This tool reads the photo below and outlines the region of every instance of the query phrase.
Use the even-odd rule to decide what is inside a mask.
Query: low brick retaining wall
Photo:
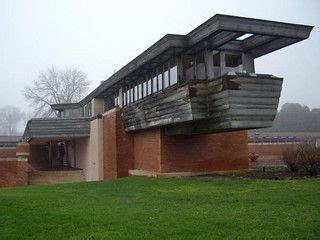
[[[0,150],[0,187],[11,187],[23,185],[28,185],[28,166],[29,148],[29,144],[25,142],[20,142],[15,145],[17,146],[7,147],[1,147]]]
[[[291,150],[295,149],[298,145],[300,143],[249,143],[248,147],[249,151],[249,154],[252,153],[259,155],[258,159],[253,163],[256,165],[282,165],[284,164],[283,159],[283,153],[287,150]]]
[[[22,158],[0,158],[0,188],[3,187],[12,187],[22,185],[27,185],[28,183],[28,159],[26,158],[20,157]]]

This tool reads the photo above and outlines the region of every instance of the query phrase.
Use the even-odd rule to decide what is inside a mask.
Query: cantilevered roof
[[[101,84],[80,102],[82,106],[95,97],[101,97],[106,90],[114,86],[121,81],[131,81],[126,79],[130,74],[139,71],[148,71],[175,55],[183,53],[194,53],[203,49],[214,50],[224,50],[244,52],[250,54],[255,58],[259,57],[279,49],[308,38],[313,27],[312,26],[288,23],[265,20],[225,15],[217,14],[187,34],[183,35],[168,34],[151,46]],[[237,40],[245,34],[250,34],[250,37],[243,40]]]
[[[35,138],[47,138],[82,137],[86,137],[90,135],[90,122],[91,118],[80,117],[82,118],[37,118],[29,120],[26,127],[25,131],[23,135],[23,139],[28,140]]]
[[[15,147],[18,142],[22,139],[22,136],[0,136],[0,147]]]
[[[72,109],[77,109],[81,107],[82,106],[78,103],[64,103],[60,104],[51,104],[50,106],[53,110],[57,110]]]

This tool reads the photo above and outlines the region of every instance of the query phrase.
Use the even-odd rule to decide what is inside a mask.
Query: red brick
[[[114,109],[103,115],[103,148],[104,170],[104,178],[115,178],[128,176],[128,170],[135,169],[157,172],[199,172],[219,170],[236,170],[248,168],[248,152],[247,131],[239,131],[224,133],[184,136],[166,136],[160,128],[144,130],[129,134],[125,132],[123,127],[119,109]]]
[[[0,147],[0,158],[15,158],[16,156],[16,148],[14,147]]]
[[[28,165],[27,161],[9,161],[1,160],[0,163],[0,187],[11,187],[21,185],[27,185],[28,183]]]
[[[134,139],[135,169],[159,172],[199,172],[221,170],[236,170],[248,168],[248,156],[247,131],[238,131],[226,133],[221,133],[201,135],[177,136],[167,136],[158,128],[153,130],[147,130],[140,132],[134,134]]]
[[[201,135],[179,136],[167,136],[162,133],[161,156],[161,172],[201,172],[221,170],[233,170],[248,169],[248,152],[247,131],[233,131],[235,132],[218,133]]]
[[[160,172],[161,170],[161,133],[160,129],[152,129],[148,130],[140,131],[134,134],[134,168],[136,169],[149,171]]]
[[[126,133],[122,124],[121,118],[119,109],[115,109],[110,111],[103,116],[103,150],[104,172],[104,179],[111,179],[121,177],[128,176],[128,170],[133,168],[133,140],[132,135]]]

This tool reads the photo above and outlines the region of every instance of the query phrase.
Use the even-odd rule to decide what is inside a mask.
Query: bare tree
[[[50,104],[70,103],[74,102],[78,102],[84,95],[88,89],[90,83],[86,79],[86,74],[79,70],[75,68],[67,68],[63,70],[59,70],[54,67],[50,67],[45,72],[41,72],[37,80],[34,81],[32,86],[27,86],[24,90],[24,94],[25,98],[29,101],[31,106],[35,109],[35,116],[41,116],[48,117],[53,115],[54,113],[50,107]]]
[[[19,108],[12,106],[9,105],[4,107],[0,108],[0,135],[5,135],[9,136],[12,135],[16,135],[18,134],[18,130],[19,124],[23,122],[24,118],[24,114]]]

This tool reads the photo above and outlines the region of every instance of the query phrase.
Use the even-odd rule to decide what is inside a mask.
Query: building
[[[185,35],[167,34],[105,81],[78,103],[52,105],[52,109],[58,112],[59,118],[49,119],[31,119],[27,124],[23,138],[29,149],[28,163],[31,169],[58,169],[63,166],[84,170],[86,181],[123,177],[132,174],[154,175],[191,174],[223,170],[239,170],[248,168],[248,129],[270,127],[276,115],[283,79],[269,74],[255,73],[254,59],[308,38],[313,26],[309,26],[217,14],[190,32]],[[61,143],[64,147],[63,159],[61,159]]]
[[[0,136],[0,187],[14,186],[19,185],[23,185],[28,183],[28,171],[27,158],[21,158],[19,149],[19,147],[17,151],[17,143],[21,140],[21,136]]]
[[[288,150],[295,150],[299,144],[309,144],[317,147],[317,143],[320,142],[320,132],[266,132],[250,131],[249,134],[249,144],[248,142],[249,154],[254,154],[257,158],[253,163],[253,165],[263,166],[272,165],[284,165],[283,157],[283,153]]]

